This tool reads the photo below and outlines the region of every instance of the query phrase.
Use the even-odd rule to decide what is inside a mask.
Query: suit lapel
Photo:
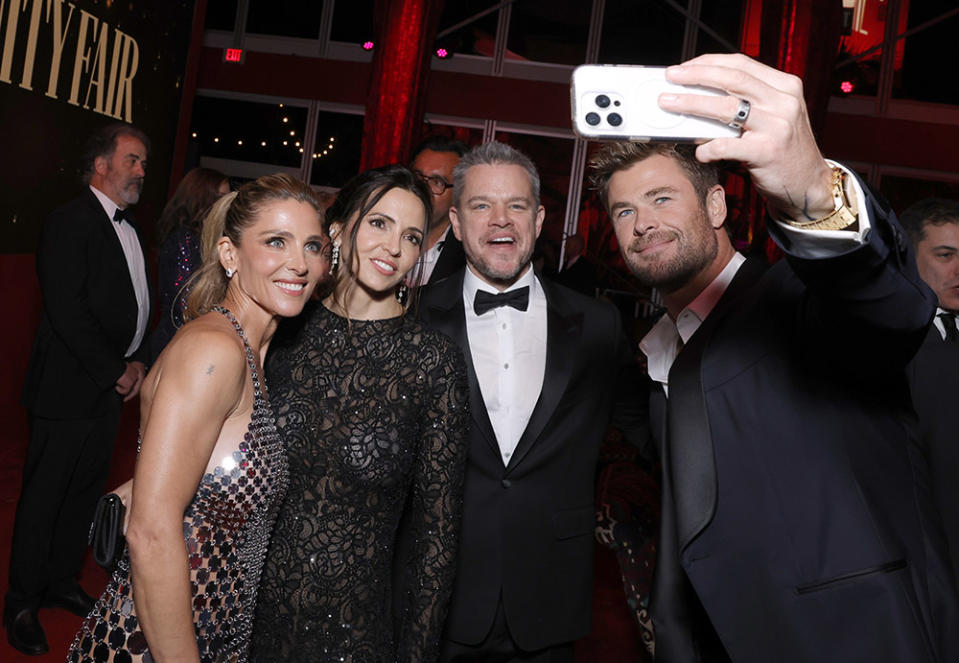
[[[717,483],[714,452],[707,412],[701,369],[703,357],[715,329],[741,296],[760,276],[764,268],[759,261],[747,261],[742,266],[717,304],[680,353],[670,370],[668,380],[669,388],[668,421],[669,467],[675,504],[676,530],[680,551],[686,547],[712,519],[716,509]]]
[[[466,325],[463,298],[463,282],[465,271],[461,270],[451,277],[431,286],[431,303],[427,304],[430,326],[447,335],[462,350],[467,370],[472,418],[476,427],[499,458],[499,447],[487,411],[472,359]]]
[[[572,374],[582,331],[582,312],[570,310],[564,297],[551,283],[541,278],[539,282],[543,288],[547,299],[547,345],[543,386],[528,423],[507,466],[507,473],[511,472],[523,459],[532,447],[553,415],[566,389]]]

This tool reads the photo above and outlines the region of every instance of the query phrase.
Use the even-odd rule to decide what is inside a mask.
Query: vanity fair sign
[[[98,127],[116,121],[131,122],[146,132],[152,140],[148,177],[136,216],[148,230],[164,202],[194,8],[194,0],[0,0],[0,140],[5,158],[0,161],[0,253],[33,253],[43,217],[58,204],[77,195],[79,158],[83,141]]]

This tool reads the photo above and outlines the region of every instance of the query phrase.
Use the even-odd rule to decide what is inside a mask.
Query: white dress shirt
[[[647,358],[649,377],[661,385],[668,396],[668,373],[680,350],[680,341],[685,345],[713,309],[746,259],[738,251],[721,272],[687,307],[682,310],[674,321],[665,313],[640,342],[640,348]],[[802,258],[828,258],[847,252],[866,242],[871,226],[869,215],[864,204],[865,196],[856,178],[841,164],[829,161],[830,165],[842,168],[849,175],[847,179],[855,190],[858,209],[858,230],[818,231],[801,229],[779,221],[774,221],[792,241],[791,251]]]
[[[498,292],[466,268],[463,291],[467,333],[472,361],[489,418],[497,440],[504,466],[508,463],[528,423],[543,386],[545,370],[547,337],[547,305],[545,293],[530,266],[525,272],[507,291],[529,286],[529,305],[526,311],[520,311],[508,306],[500,306],[477,317],[473,304],[476,291]]]
[[[118,223],[113,221],[114,214],[118,207],[108,196],[91,185],[90,188],[99,201],[108,216],[121,244],[125,256],[135,293],[138,309],[136,333],[125,355],[130,356],[138,349],[144,338],[147,326],[149,314],[149,292],[145,268],[145,261],[137,234],[133,227],[125,219]]]

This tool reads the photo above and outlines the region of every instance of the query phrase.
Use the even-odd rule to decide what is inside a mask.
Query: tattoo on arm
[[[206,375],[212,375],[212,374],[214,371],[214,366],[212,363],[208,368],[206,373],[208,374]]]
[[[813,221],[818,219],[809,215],[809,205],[808,194],[804,192],[803,197],[803,203],[800,209],[805,221]],[[785,196],[788,201],[790,206],[795,209],[798,208],[788,190],[784,189]]]

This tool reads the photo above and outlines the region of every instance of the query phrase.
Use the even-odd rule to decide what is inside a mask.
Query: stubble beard
[[[489,283],[506,287],[513,284],[516,279],[529,265],[532,254],[532,247],[528,249],[515,266],[508,268],[498,268],[493,265],[482,256],[476,254],[464,244],[464,249],[468,262],[478,274],[482,276]]]
[[[655,288],[667,294],[681,288],[713,262],[718,253],[718,243],[704,211],[698,220],[704,225],[697,232],[685,235],[676,231],[664,231],[650,232],[640,238],[635,238],[629,245],[624,258],[631,272],[644,285]],[[673,255],[661,261],[644,261],[638,253],[646,246],[671,239],[675,244]]]

